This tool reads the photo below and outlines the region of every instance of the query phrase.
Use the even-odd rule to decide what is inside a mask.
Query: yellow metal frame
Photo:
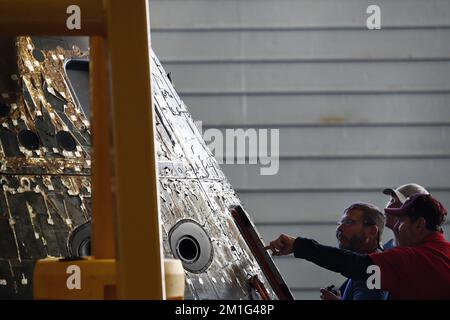
[[[44,300],[51,300],[55,299],[62,300],[87,300],[91,299],[102,300],[108,300],[115,299],[117,295],[116,290],[116,261],[113,259],[91,259],[72,261],[61,261],[49,258],[40,261],[36,264],[34,274],[40,275],[34,278],[33,283],[35,294],[35,299]],[[81,269],[80,280],[81,289],[68,289],[67,282],[71,280],[67,271],[70,266],[77,266]]]
[[[93,258],[80,263],[109,271],[112,265],[104,262],[116,260],[117,299],[165,299],[164,274],[160,227],[159,199],[155,145],[154,109],[152,104],[150,62],[150,30],[147,0],[124,1],[120,0],[0,0],[0,35],[12,36],[25,35],[54,35],[63,36],[86,35],[91,36],[91,98],[93,106],[93,211]],[[81,30],[66,29],[67,9],[69,5],[78,5],[81,10]],[[54,262],[48,261],[47,266]]]

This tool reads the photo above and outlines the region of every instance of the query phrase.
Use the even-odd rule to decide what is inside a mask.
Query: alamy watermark
[[[66,27],[70,30],[80,30],[81,28],[81,8],[77,5],[71,5],[67,7],[66,12],[69,16],[66,21]]]
[[[81,268],[77,265],[69,265],[67,268],[66,273],[69,274],[66,281],[66,285],[67,289],[72,290],[80,290],[81,288]]]
[[[261,164],[260,175],[274,175],[278,173],[279,169],[279,129],[247,128],[229,128],[221,130],[216,128],[209,128],[203,131],[203,126],[201,121],[196,121],[195,123],[199,130],[206,144],[216,159],[220,164]]]
[[[367,18],[366,23],[366,25],[369,30],[380,30],[381,28],[381,10],[379,6],[377,5],[369,5],[366,10],[366,13],[371,15]]]
[[[371,290],[377,289],[381,289],[381,271],[379,266],[375,265],[370,265],[369,267],[368,265],[366,272],[369,276],[366,281],[367,288]]]

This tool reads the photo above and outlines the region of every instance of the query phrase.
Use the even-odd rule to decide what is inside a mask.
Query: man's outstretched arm
[[[368,274],[366,273],[368,266],[373,265],[373,262],[369,256],[370,255],[355,253],[348,250],[322,245],[313,240],[301,237],[295,238],[285,235],[281,235],[280,237],[270,243],[265,249],[271,249],[274,255],[285,255],[293,253],[296,258],[301,258],[312,262],[322,267],[332,271],[340,273],[344,276],[356,280],[362,280],[367,278]]]
[[[293,251],[295,257],[305,259],[329,270],[340,273],[344,276],[355,280],[366,279],[368,275],[366,271],[368,267],[374,263],[367,254],[360,254],[347,250],[319,244],[315,240],[299,237],[295,239]]]

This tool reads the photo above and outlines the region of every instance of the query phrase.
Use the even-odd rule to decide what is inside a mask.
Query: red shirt
[[[369,255],[373,262],[380,267],[381,273],[381,289],[386,290],[390,292],[390,299],[450,299],[450,242],[447,241],[442,233],[434,232],[425,238],[424,242],[418,246],[412,247],[396,247],[381,253],[374,253]]]

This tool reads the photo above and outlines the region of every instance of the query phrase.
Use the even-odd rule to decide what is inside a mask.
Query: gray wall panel
[[[314,125],[347,124],[419,124],[450,123],[450,94],[398,94],[376,95],[366,94],[304,95],[300,94],[284,95],[272,95],[268,94],[254,95],[232,95],[194,96],[184,95],[184,99],[195,119],[202,120],[205,126],[223,126],[256,125],[260,126],[275,125]]]
[[[185,93],[208,94],[222,93],[273,92],[277,93],[292,92],[298,93],[305,92],[382,92],[439,91],[450,91],[450,62],[429,61],[420,63],[412,62],[382,62],[320,63],[316,62],[308,63],[231,63],[219,64],[215,63],[195,64],[174,64],[168,63],[164,66],[167,72],[172,72],[175,85],[179,88],[181,95]]]
[[[386,186],[399,185],[407,181],[415,181],[433,188],[449,187],[450,175],[450,161],[446,159],[403,159],[345,160],[338,159],[334,160],[280,160],[278,174],[272,176],[268,175],[264,176],[260,175],[260,165],[221,165],[234,187],[241,189],[257,189],[261,190],[284,189],[331,189],[359,188],[364,190],[365,188],[380,189]]]
[[[153,40],[158,46],[158,53],[164,57],[163,63],[172,62],[178,63],[192,61],[202,62],[207,61],[246,61],[259,60],[268,62],[276,60],[337,60],[341,59],[350,60],[393,59],[450,59],[450,30],[429,29],[423,30],[398,30],[394,29],[382,32],[368,32],[368,30],[351,30],[344,32],[337,30],[305,31],[306,30],[280,31],[188,31],[184,32],[156,31],[152,34]]]
[[[364,27],[367,18],[366,7],[374,1],[362,0],[257,0],[166,0],[151,0],[150,5],[152,26],[156,29],[215,28],[311,28]],[[450,8],[446,0],[395,0],[379,0],[375,2],[382,8],[382,23],[386,26],[450,26]]]
[[[282,273],[286,275],[285,278],[286,282],[290,288],[295,290],[304,289],[308,289],[324,287],[334,284],[336,286],[340,286],[345,281],[345,277],[339,274],[331,272],[325,269],[319,267],[310,262],[303,260],[293,258],[280,259],[275,259],[275,263]],[[319,295],[319,289],[316,292],[318,299]]]
[[[341,216],[344,209],[354,202],[364,202],[373,203],[382,210],[390,198],[381,193],[382,188],[377,191],[364,192],[364,191],[358,192],[354,190],[348,191],[343,190],[339,192],[325,192],[321,191],[309,192],[275,192],[271,191],[265,192],[239,192],[239,196],[246,206],[255,223],[266,225],[271,224],[289,224],[301,221],[303,223],[335,223]],[[450,209],[450,191],[440,191],[430,190],[435,197],[442,200],[446,207]]]
[[[400,156],[407,157],[425,156],[429,157],[450,156],[450,125],[445,126],[377,127],[369,127],[363,125],[352,127],[341,126],[335,127],[326,127],[322,126],[310,127],[279,127],[279,151],[281,157],[295,157],[299,158],[318,157],[357,157],[362,158],[366,157],[383,156],[396,157]],[[221,129],[222,135],[226,139],[227,132],[234,132],[235,128]],[[255,129],[244,128],[245,132],[250,133]],[[226,149],[227,155],[232,156],[231,150]],[[225,139],[224,144],[233,142],[229,141]],[[271,129],[278,128],[274,125]]]

